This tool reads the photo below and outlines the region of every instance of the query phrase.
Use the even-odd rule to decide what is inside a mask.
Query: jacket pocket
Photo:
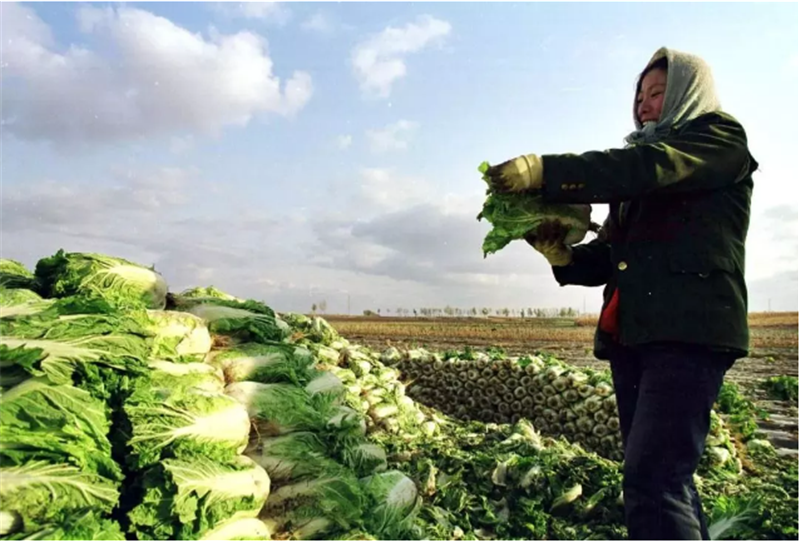
[[[679,274],[695,275],[702,278],[706,278],[716,271],[722,271],[730,273],[734,273],[737,267],[735,261],[731,258],[723,255],[711,253],[701,253],[679,253],[670,255],[669,260],[669,267],[671,272]]]

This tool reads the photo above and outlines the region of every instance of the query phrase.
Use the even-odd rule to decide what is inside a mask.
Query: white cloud
[[[352,203],[354,208],[363,208],[362,203],[366,204],[368,208],[380,213],[405,208],[425,201],[430,195],[430,187],[420,179],[398,175],[393,170],[378,168],[366,168],[361,170],[361,179],[360,192]],[[361,217],[365,214],[362,210]]]
[[[241,18],[251,20],[257,20],[274,23],[281,25],[287,24],[291,18],[291,11],[281,3],[277,2],[242,2],[240,3],[227,2],[213,4],[212,8],[215,12],[228,18]]]
[[[328,16],[323,13],[318,11],[316,12],[303,22],[301,26],[303,29],[323,34],[329,34],[333,32],[335,28],[335,26]]]
[[[408,148],[408,141],[406,138],[418,127],[417,123],[405,120],[401,120],[387,126],[381,130],[367,130],[366,135],[369,141],[372,152],[377,153],[381,153],[393,150],[402,150]]]
[[[353,139],[351,135],[341,135],[337,137],[337,145],[340,150],[344,150],[350,147],[352,144]]]
[[[356,46],[351,54],[351,63],[364,94],[384,98],[390,95],[392,84],[398,79],[406,75],[405,57],[409,54],[418,52],[433,44],[441,42],[451,31],[451,24],[428,15],[419,17],[417,21],[401,27],[389,27]]]
[[[289,116],[303,108],[313,93],[311,78],[306,72],[296,71],[284,82],[272,72],[273,66],[264,38],[250,32],[223,35],[212,29],[208,39],[146,11],[124,7],[102,9],[85,7],[78,11],[79,27],[101,41],[95,51],[75,44],[61,53],[55,49],[47,27],[29,7],[3,3],[2,28],[4,39],[4,124],[9,132],[22,139],[54,141],[65,145],[83,142],[108,142],[180,131],[216,133],[227,125],[245,125],[257,115],[270,113]]]

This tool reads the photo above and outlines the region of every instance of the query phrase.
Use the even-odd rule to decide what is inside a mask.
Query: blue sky
[[[485,193],[476,166],[483,160],[496,162],[524,153],[578,152],[619,146],[632,127],[631,104],[635,76],[659,46],[700,54],[712,67],[723,108],[743,122],[762,170],[756,175],[747,267],[752,310],[797,310],[798,43],[797,4],[595,3],[60,3],[3,3],[2,253],[30,265],[59,248],[109,253],[157,267],[175,290],[210,283],[239,295],[262,299],[282,310],[306,310],[324,298],[330,312],[344,312],[349,294],[353,313],[368,308],[454,306],[600,308],[600,289],[558,288],[544,259],[521,241],[484,260],[479,245],[489,225],[475,221]],[[603,220],[607,207],[595,205],[593,218]]]

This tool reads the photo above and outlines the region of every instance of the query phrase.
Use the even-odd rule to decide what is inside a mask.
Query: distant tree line
[[[462,308],[448,306],[442,308],[438,307],[406,308],[402,307],[381,309],[366,309],[361,313],[365,316],[429,317],[486,317],[493,316],[528,318],[537,318],[576,317],[580,315],[580,311],[571,307],[553,308],[498,308],[480,307]],[[327,312],[327,302],[323,300],[312,304],[311,309],[312,314]]]
[[[553,308],[532,308],[522,309],[478,307],[474,307],[467,309],[456,307],[447,306],[443,308],[417,308],[411,309],[399,307],[393,310],[389,309],[364,310],[362,315],[369,316],[389,316],[394,315],[400,317],[479,317],[500,316],[504,317],[537,318],[576,317],[580,315],[579,311],[571,307]]]

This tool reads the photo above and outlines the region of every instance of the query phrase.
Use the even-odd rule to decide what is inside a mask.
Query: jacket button
[[[619,262],[618,266],[617,266],[620,271],[623,271],[627,269],[627,263],[623,261],[622,261],[620,262]]]

